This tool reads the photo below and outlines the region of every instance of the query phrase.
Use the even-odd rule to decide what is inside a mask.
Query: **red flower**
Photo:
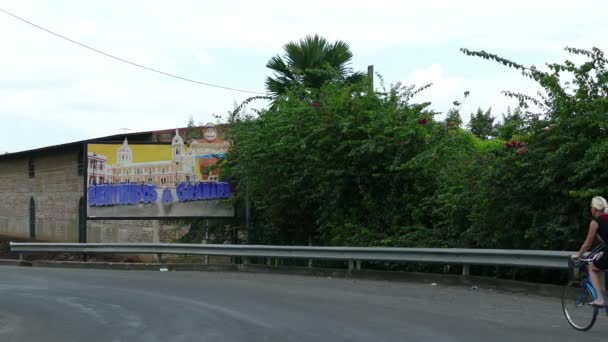
[[[511,142],[505,144],[505,148],[525,148],[525,145],[522,143],[516,140],[512,140]]]
[[[320,107],[320,103],[318,102],[313,102],[310,106],[315,108],[319,108]]]
[[[418,120],[418,124],[421,125],[426,125],[428,122],[429,121],[425,118]]]

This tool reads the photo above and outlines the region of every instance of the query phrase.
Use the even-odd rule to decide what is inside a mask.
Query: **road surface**
[[[528,295],[516,295],[482,289],[474,290],[466,287],[397,282],[368,281],[249,273],[121,271],[39,268],[0,266],[0,341],[78,341],[95,342],[144,341],[148,342],[185,341],[420,341],[550,341],[605,341],[608,331],[608,318],[601,316],[592,331],[583,334],[570,328],[564,319],[558,299]]]

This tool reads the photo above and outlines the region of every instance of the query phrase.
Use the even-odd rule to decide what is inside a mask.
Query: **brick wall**
[[[159,242],[158,234],[159,226],[158,220],[89,220],[87,223],[87,242],[114,242],[116,243],[131,242],[154,243]]]
[[[0,234],[9,236],[22,237],[29,237],[28,225],[29,219],[28,213],[29,199],[28,189],[17,189],[17,184],[24,183],[27,179],[27,160],[8,160],[0,163],[0,195],[2,196],[0,202]]]
[[[157,220],[118,220],[114,221],[106,220],[89,220],[87,223],[87,242],[114,242],[118,243],[127,242],[162,243],[170,243],[176,241],[188,232],[189,227],[180,227],[176,222],[165,222]]]
[[[83,192],[83,178],[77,174],[78,150],[73,150],[32,156],[35,174],[34,178],[29,178],[28,165],[28,155],[21,158],[0,160],[0,195],[2,199],[0,203],[0,234],[10,236],[26,238],[30,236],[30,199],[34,199],[35,209],[35,237],[40,240],[55,241],[78,241],[78,205]]]
[[[166,223],[162,222],[160,225],[159,238],[160,242],[163,243],[175,242],[186,234],[189,230],[189,226],[181,226],[174,223]]]

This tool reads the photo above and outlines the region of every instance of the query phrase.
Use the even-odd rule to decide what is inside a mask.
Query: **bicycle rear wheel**
[[[588,303],[594,300],[592,293],[589,290],[581,281],[570,281],[564,288],[562,296],[562,306],[566,319],[571,326],[577,330],[582,331],[588,330],[592,327],[596,320],[599,309],[588,304]]]

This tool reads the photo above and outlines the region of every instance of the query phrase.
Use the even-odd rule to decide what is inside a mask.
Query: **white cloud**
[[[479,108],[485,109],[492,108],[492,114],[499,119],[502,113],[506,113],[508,106],[512,109],[518,105],[517,101],[504,95],[505,90],[515,91],[534,96],[541,88],[532,81],[509,69],[495,72],[496,78],[476,77],[471,76],[467,78],[446,74],[441,64],[433,64],[427,67],[415,70],[402,82],[406,85],[422,86],[429,83],[434,85],[420,93],[413,100],[417,102],[431,101],[431,108],[442,113],[438,118],[443,118],[449,109],[454,108],[454,101],[461,102],[460,113],[465,124],[469,121],[470,115]],[[464,93],[468,91],[469,95],[465,98]]]
[[[457,77],[452,77],[445,75],[443,67],[439,64],[433,64],[427,67],[414,70],[402,83],[406,85],[415,85],[418,87],[431,83],[431,87],[423,91],[413,99],[418,102],[426,102],[428,101],[432,103],[432,108],[445,113],[452,105],[453,101],[462,99],[463,94],[467,89],[464,88],[465,80]]]
[[[418,86],[422,86],[429,83],[434,84],[429,88],[423,94],[431,98],[445,98],[445,97],[453,94],[462,87],[463,80],[458,78],[450,78],[445,76],[443,68],[440,64],[432,64],[431,66],[413,71],[411,75],[405,80],[404,84],[413,84]]]
[[[210,65],[215,63],[214,58],[204,51],[200,49],[197,49],[193,51],[193,55],[196,61],[201,64]]]
[[[310,0],[303,6],[276,0],[255,2],[240,0],[215,2],[189,1],[171,2],[152,0],[85,2],[79,0],[35,1],[5,0],[1,6],[31,21],[99,49],[141,64],[206,82],[256,91],[263,91],[267,59],[280,52],[285,42],[297,40],[308,34],[318,33],[331,40],[340,39],[350,44],[357,64],[362,54],[380,69],[387,80],[401,80],[419,85],[432,82],[433,87],[420,94],[416,100],[431,100],[435,109],[445,111],[468,90],[472,94],[463,107],[463,113],[481,106],[506,107],[510,102],[499,93],[505,89],[523,90],[532,89],[512,71],[503,72],[500,65],[488,69],[481,60],[473,68],[466,57],[455,61],[452,52],[461,46],[526,57],[532,63],[552,60],[556,56],[562,56],[560,49],[567,45],[587,47],[604,44],[608,31],[605,21],[608,1],[586,1],[584,6],[576,6],[569,0],[516,1],[480,0],[373,1],[353,0],[347,4],[338,1]],[[213,121],[212,113],[223,114],[250,95],[195,85],[148,72],[107,58],[41,31],[0,12],[0,43],[3,49],[0,61],[0,146],[10,151],[117,133],[125,126],[137,131],[184,125],[191,114],[196,121]],[[431,50],[440,52],[428,60],[422,60],[417,56]],[[42,139],[22,139],[23,130]]]

